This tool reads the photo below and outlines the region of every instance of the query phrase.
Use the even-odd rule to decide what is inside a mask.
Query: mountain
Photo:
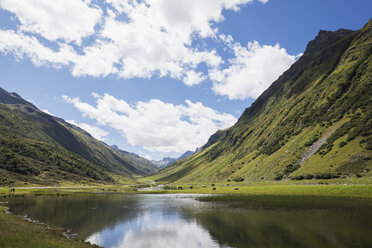
[[[155,160],[150,161],[159,168],[162,169],[163,169],[168,166],[177,161],[185,158],[195,153],[192,151],[186,151],[186,152],[181,155],[181,156],[177,158],[165,157],[161,160],[157,161]],[[198,147],[197,151],[199,149]]]
[[[182,154],[179,158],[176,159],[179,160],[180,160],[190,156],[195,153],[192,151],[186,151],[186,152]]]
[[[79,183],[90,182],[113,183],[123,181],[132,181],[134,177],[147,175],[157,171],[156,167],[136,157],[126,155],[97,140],[84,130],[61,119],[45,113],[15,93],[10,93],[0,87],[0,184],[4,185],[23,182],[27,183],[52,185],[68,182]]]
[[[146,174],[152,174],[158,171],[159,170],[157,166],[147,159],[139,156],[139,155],[119,149],[118,146],[114,145],[110,147],[116,150],[125,158],[130,161],[134,162],[140,167],[142,171],[146,172]]]
[[[161,160],[152,160],[151,162],[155,165],[160,169],[162,169],[173,163],[177,160],[176,158],[166,157],[165,157]]]
[[[342,29],[337,31],[320,31],[316,38],[308,43],[305,53],[259,97],[250,107],[245,110],[235,125],[230,128],[219,131],[212,135],[202,150],[183,160],[176,162],[151,177],[158,181],[183,183],[188,182],[249,182],[291,180],[319,180],[340,178],[336,180],[352,180],[358,182],[371,182],[372,172],[372,67],[372,20],[361,29],[356,31]]]

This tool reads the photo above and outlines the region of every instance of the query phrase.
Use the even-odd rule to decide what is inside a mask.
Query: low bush
[[[235,177],[233,180],[236,182],[240,182],[244,181],[244,178],[240,177]]]
[[[327,172],[323,173],[319,173],[315,175],[315,179],[326,179],[339,178],[340,176],[336,174],[328,173],[330,172]]]

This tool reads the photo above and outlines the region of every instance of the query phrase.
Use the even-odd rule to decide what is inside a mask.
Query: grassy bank
[[[364,198],[372,199],[372,185],[273,185],[251,186],[240,186],[238,190],[234,190],[234,186],[205,185],[207,186],[205,188],[200,185],[192,185],[194,189],[190,189],[190,185],[175,185],[176,190],[147,191],[141,192],[142,193],[186,193],[209,194],[221,194],[244,195],[248,196],[255,195],[288,196],[319,196],[328,197],[326,196],[339,197]],[[182,191],[177,189],[182,186]],[[214,191],[213,188],[217,188]]]
[[[367,198],[372,199],[372,185],[330,185],[284,185],[280,184],[262,185],[242,185],[238,186],[238,190],[234,190],[235,186],[230,185],[212,184],[208,184],[204,187],[199,184],[181,184],[179,185],[169,185],[165,186],[164,190],[144,191],[136,191],[140,187],[146,187],[152,185],[126,185],[122,186],[118,185],[106,186],[88,186],[66,187],[53,187],[11,188],[0,188],[0,198],[15,194],[30,194],[44,195],[84,193],[138,193],[142,194],[161,193],[184,193],[207,194],[221,194],[244,195],[274,195],[303,196],[324,196],[360,198]],[[15,191],[11,193],[11,189],[15,189]]]
[[[37,224],[26,221],[23,217],[10,214],[6,214],[4,206],[0,206],[0,248],[25,248],[23,247],[31,248],[66,248],[75,247],[79,248],[98,247],[78,240],[68,239],[63,235],[63,229],[54,227],[49,227],[43,224]]]
[[[49,195],[62,194],[87,193],[116,193],[114,192],[121,193],[132,193],[137,191],[138,185],[100,185],[98,186],[67,186],[57,187],[59,186],[53,187],[54,186],[46,187],[42,187],[38,186],[32,187],[0,187],[0,198],[5,196],[16,194],[14,195],[27,194]],[[12,191],[14,188],[14,192]]]
[[[236,191],[233,186],[205,185],[206,187],[197,185],[193,185],[193,189],[190,189],[190,185],[174,186],[175,188],[182,187],[182,190],[169,190],[142,192],[143,193],[186,193],[211,194],[213,195],[199,197],[198,200],[206,202],[228,202],[238,207],[261,209],[277,209],[279,208],[288,209],[347,209],[351,211],[370,211],[372,208],[372,185],[272,185],[250,186],[240,186]]]

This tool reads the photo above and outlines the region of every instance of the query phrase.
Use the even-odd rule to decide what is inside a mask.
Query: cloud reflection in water
[[[226,247],[224,246],[220,246],[203,227],[193,220],[187,221],[178,215],[164,215],[158,212],[158,213],[145,212],[140,216],[138,218],[126,223],[120,224],[110,228],[107,228],[98,233],[94,233],[85,240],[104,247],[117,248],[159,248],[192,248],[201,247],[205,248]]]

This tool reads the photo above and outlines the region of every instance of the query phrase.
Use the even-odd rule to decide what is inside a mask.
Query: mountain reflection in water
[[[372,211],[371,202],[339,199],[337,203],[324,208],[310,207],[321,198],[309,198],[308,207],[292,209],[282,208],[265,208],[221,202],[217,203],[201,202],[196,199],[200,195],[185,194],[151,195],[141,194],[137,195],[119,194],[97,194],[85,195],[81,194],[64,197],[38,196],[27,196],[23,198],[9,198],[9,209],[16,214],[23,214],[51,225],[64,227],[77,234],[77,238],[108,248],[132,248],[141,247],[148,248],[157,247],[161,248],[230,247],[240,248],[259,247],[295,248],[300,247],[315,247],[319,248],[340,247],[372,247]],[[326,198],[328,202],[334,201]]]

